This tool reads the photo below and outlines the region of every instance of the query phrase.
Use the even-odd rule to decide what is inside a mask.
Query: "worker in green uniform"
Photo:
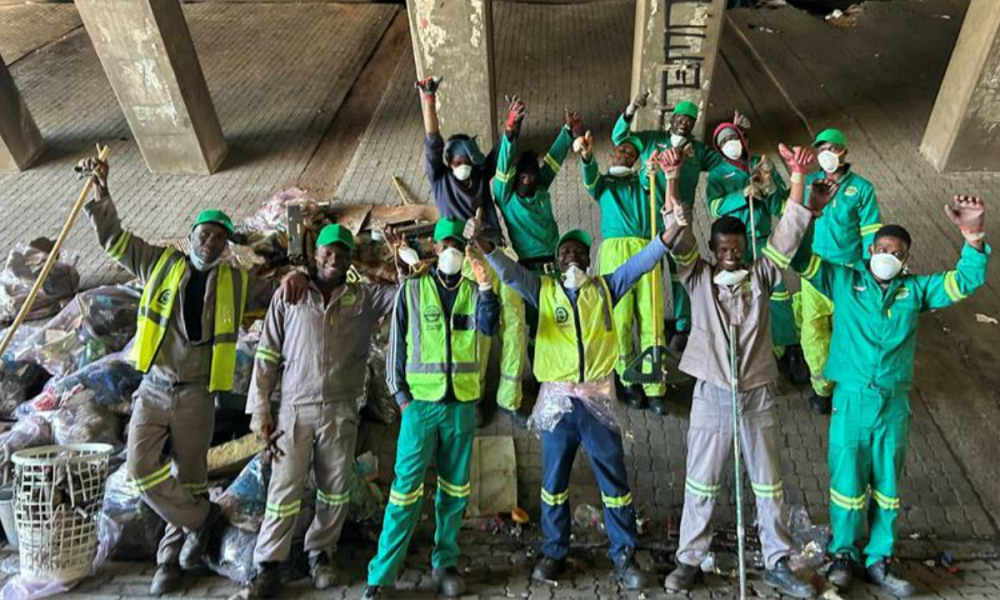
[[[482,336],[494,336],[499,326],[500,306],[484,262],[469,255],[476,283],[461,274],[465,256],[464,221],[447,218],[438,221],[434,234],[437,262],[427,273],[405,280],[397,295],[387,357],[387,382],[402,411],[395,465],[395,478],[391,486],[376,557],[369,564],[368,585],[363,598],[380,598],[383,588],[394,584],[421,513],[426,469],[434,457],[437,477],[435,549],[432,555],[432,578],[441,595],[460,596],[465,590],[464,580],[456,567],[459,552],[457,536],[471,491],[469,470],[475,430],[475,409],[483,387]]]
[[[583,180],[586,189],[599,205],[601,212],[601,232],[603,240],[600,250],[599,275],[609,275],[648,245],[653,225],[662,230],[662,223],[650,224],[648,180],[636,174],[636,160],[646,146],[635,135],[616,146],[611,158],[611,165],[606,174],[601,174],[593,151],[593,135],[588,131],[581,139],[578,147],[582,161]],[[618,357],[615,370],[619,381],[636,355],[633,340],[633,321],[638,323],[640,344],[643,348],[653,346],[657,340],[656,328],[663,328],[662,303],[657,306],[657,312],[653,315],[652,285],[659,285],[662,280],[662,267],[657,265],[652,274],[627,292],[617,303],[613,311],[618,348]],[[644,385],[642,389],[622,383],[621,387],[627,403],[634,408],[644,408],[648,397],[648,409],[659,415],[666,414],[665,394],[666,386],[665,381]]]
[[[821,170],[809,175],[806,187],[808,193],[811,182],[818,178],[832,179],[838,183],[838,191],[832,202],[816,222],[812,250],[826,261],[841,265],[856,265],[866,259],[875,233],[881,226],[881,218],[874,187],[870,182],[853,171],[851,164],[845,161],[848,154],[847,142],[842,132],[836,129],[826,129],[816,137],[813,145],[818,151],[818,160]],[[818,292],[808,281],[803,281],[800,298],[801,332],[801,345],[812,376],[813,393],[809,401],[810,409],[819,414],[829,413],[833,383],[824,377],[825,367],[830,351],[833,319],[833,304],[831,299]]]
[[[907,449],[911,412],[908,395],[911,387],[919,313],[953,305],[969,296],[985,283],[990,247],[984,243],[985,205],[979,197],[955,196],[945,208],[948,219],[959,228],[966,242],[955,270],[926,275],[914,275],[904,270],[911,247],[911,237],[901,226],[885,225],[876,232],[869,248],[870,260],[852,267],[838,265],[814,253],[802,276],[836,305],[830,356],[823,375],[833,383],[833,413],[831,417],[829,455],[832,539],[827,550],[835,557],[827,577],[839,590],[848,588],[863,554],[868,578],[895,596],[911,596],[914,586],[893,573],[891,563],[895,538],[894,524],[900,507],[899,484]],[[870,538],[863,551],[859,547],[867,521]]]
[[[681,202],[689,208],[693,208],[700,172],[710,172],[724,163],[718,152],[693,138],[693,131],[699,115],[698,106],[692,102],[682,100],[673,110],[668,131],[651,131],[633,132],[631,128],[632,120],[638,110],[646,106],[650,92],[644,92],[635,97],[618,120],[612,134],[612,143],[619,145],[630,139],[639,141],[639,179],[645,182],[649,180],[644,165],[653,152],[667,148],[683,149],[686,155],[679,182]],[[691,306],[687,293],[678,280],[676,266],[669,254],[667,259],[671,274],[671,284],[675,325],[675,334],[669,342],[669,348],[679,357],[686,343],[691,321]],[[600,261],[601,273],[609,272],[629,258],[628,249],[616,243],[606,249],[602,243]],[[663,173],[658,171],[656,177],[656,200],[658,209],[663,206],[666,183]]]
[[[746,257],[748,265],[761,256],[772,233],[772,220],[781,216],[790,191],[771,162],[760,156],[750,154],[746,131],[742,126],[747,124],[744,116],[736,112],[733,121],[719,124],[713,134],[714,144],[725,162],[708,174],[706,185],[706,199],[712,221],[724,216],[736,217],[746,226],[751,243],[751,251]],[[790,292],[782,280],[774,288],[769,303],[772,341],[775,352],[784,364],[786,372],[794,383],[805,383],[809,376],[802,356]]]

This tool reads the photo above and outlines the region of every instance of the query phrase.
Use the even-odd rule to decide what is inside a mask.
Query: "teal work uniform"
[[[598,269],[601,275],[610,275],[650,243],[651,233],[648,181],[639,176],[618,177],[600,174],[596,158],[583,162],[583,178],[586,189],[599,205],[601,212],[601,230],[603,241],[600,248]],[[621,378],[636,355],[633,336],[633,322],[638,325],[640,346],[646,348],[654,346],[658,337],[662,345],[663,336],[656,331],[663,328],[663,302],[658,303],[654,315],[652,299],[652,285],[661,285],[663,268],[657,265],[649,276],[625,294],[614,307],[613,316],[617,336],[618,358],[615,370]],[[646,396],[663,396],[666,392],[665,381],[643,385]],[[657,231],[662,231],[662,223],[657,218]]]
[[[821,217],[816,220],[812,250],[822,258],[834,264],[847,265],[858,264],[868,256],[868,249],[881,225],[881,218],[873,185],[867,180],[853,172],[848,165],[847,171],[840,180],[839,188],[830,204],[825,208]],[[801,344],[804,356],[810,369],[814,392],[821,396],[830,396],[833,383],[823,376],[830,351],[834,308],[832,300],[818,292],[808,281],[804,281],[799,299]],[[828,176],[821,171],[808,176],[806,182],[806,203],[808,207],[809,190],[813,181]]]
[[[895,539],[894,525],[900,506],[898,487],[907,448],[911,413],[908,395],[911,387],[919,313],[947,307],[969,296],[985,283],[990,247],[980,251],[965,244],[955,270],[929,275],[900,274],[883,290],[864,263],[855,268],[841,266],[813,255],[801,275],[836,304],[831,351],[824,376],[835,383],[829,449],[832,539],[827,550],[832,554],[846,554],[859,562],[862,553],[859,548],[867,518],[870,532],[869,541],[863,552],[867,566],[892,556]]]
[[[748,253],[745,259],[749,265],[756,257],[761,257],[772,231],[772,219],[781,217],[789,191],[779,174],[773,170],[772,178],[776,190],[765,198],[754,200],[752,221],[748,202],[743,192],[750,181],[750,173],[760,162],[760,157],[750,157],[749,172],[727,161],[709,173],[706,184],[706,198],[710,215],[713,221],[723,216],[732,216],[743,222],[755,242],[756,254]],[[775,348],[798,344],[799,337],[795,321],[791,295],[786,285],[782,281],[773,290],[770,300],[772,342]]]
[[[696,191],[701,171],[710,172],[725,163],[720,154],[699,141],[691,138],[690,145],[693,153],[682,165],[679,180],[679,191],[680,199],[689,209],[694,207]],[[632,132],[630,119],[623,114],[617,121],[612,134],[612,141],[616,146],[629,140],[630,136],[640,142],[639,176],[642,181],[648,181],[645,164],[652,152],[673,147],[670,140],[670,133],[665,131],[654,131]],[[690,301],[676,274],[677,270],[672,257],[668,254],[667,259],[671,274],[671,283],[673,302],[673,310],[677,330],[684,332],[690,330]],[[666,190],[666,177],[661,171],[656,174],[656,199],[658,208],[662,207]]]

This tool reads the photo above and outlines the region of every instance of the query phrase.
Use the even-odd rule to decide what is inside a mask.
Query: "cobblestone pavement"
[[[887,219],[902,219],[916,237],[914,268],[923,271],[951,267],[958,249],[957,236],[937,220],[942,200],[959,188],[1000,198],[1000,179],[992,175],[937,175],[916,151],[967,2],[956,0],[868,3],[854,28],[842,29],[795,9],[730,12],[710,121],[723,119],[736,106],[755,117],[754,141],[769,149],[778,141],[806,140],[809,134],[832,124],[842,127],[851,141],[851,158],[875,184]],[[235,162],[210,179],[149,176],[132,141],[121,145],[115,179],[129,221],[140,233],[176,235],[210,196],[242,217],[275,188],[295,181],[330,115],[311,116],[330,89],[313,90],[292,108],[283,92],[347,62],[355,69],[371,49],[347,51],[382,27],[392,12],[384,7],[315,7],[306,15],[283,8],[229,4],[187,6],[189,19],[227,136],[240,150]],[[976,457],[955,443],[975,414],[966,410],[957,422],[943,421],[940,403],[964,411],[966,396],[946,387],[967,364],[945,351],[918,359],[911,448],[902,484],[900,520],[902,569],[929,598],[1000,598],[1000,565],[996,552],[996,501],[974,485],[973,462],[990,462],[987,446]],[[612,123],[627,102],[633,18],[631,2],[615,0],[577,5],[495,4],[498,92],[522,94],[530,111],[524,126],[524,146],[545,149],[568,107],[581,110],[599,141],[598,158],[606,157]],[[18,177],[0,177],[0,199],[26,214],[0,226],[0,246],[6,247],[30,222],[49,222],[44,211],[60,207],[75,185],[61,176],[97,132],[127,137],[128,130],[81,29],[14,64],[14,74],[53,149],[40,167]],[[429,197],[420,162],[422,135],[410,48],[406,49],[335,197],[342,201],[395,204],[390,175],[398,175],[421,199]],[[639,557],[646,566],[662,574],[669,569],[668,523],[675,523],[682,501],[688,405],[675,401],[666,419],[635,411],[628,412],[627,461],[639,513],[652,520]],[[557,587],[528,583],[535,529],[530,527],[522,540],[472,529],[462,533],[471,597],[591,598],[629,596],[610,583],[608,561],[594,532],[579,532],[572,579]],[[779,404],[787,504],[804,507],[815,523],[827,522],[826,420],[805,410],[805,392],[785,386]],[[922,324],[922,342],[960,345],[966,354],[985,353],[975,373],[963,373],[965,385],[991,398],[989,338],[996,339],[996,330],[976,323],[975,314],[998,315],[997,269],[979,298]],[[541,466],[540,441],[498,417],[482,434],[514,436],[519,503],[537,517]],[[254,47],[222,24],[230,19],[259,29],[290,18],[309,35],[341,26],[343,35],[322,35],[300,46],[327,48],[298,65],[280,40]],[[598,230],[598,212],[581,187],[578,163],[570,158],[552,189],[561,226]],[[112,565],[71,595],[91,598],[144,597],[152,566],[141,563]],[[427,531],[416,541],[400,584],[407,597],[429,597]],[[356,583],[321,596],[357,598],[371,542],[343,543],[340,562]],[[386,480],[390,477],[396,429],[392,426],[368,427],[361,445],[378,453]],[[599,494],[582,451],[571,479],[570,502],[599,505]],[[219,577],[192,578],[186,597],[227,597],[237,588]],[[733,598],[732,584],[720,577],[714,577],[691,598]],[[76,232],[71,247],[100,266],[89,232]],[[960,558],[958,573],[923,563],[945,549]],[[74,95],[50,81],[55,73],[94,92]],[[237,63],[256,64],[248,84],[226,70]],[[286,588],[287,597],[313,595],[301,579]],[[731,496],[718,504],[720,523],[732,519]],[[853,591],[852,598],[885,597],[863,584]],[[273,69],[283,70],[283,86],[262,80]],[[754,595],[775,596],[754,577]],[[368,34],[343,22],[362,19]],[[0,26],[0,52],[8,52],[5,31]],[[666,597],[662,591],[648,590],[643,597]],[[94,278],[108,274],[89,265]]]

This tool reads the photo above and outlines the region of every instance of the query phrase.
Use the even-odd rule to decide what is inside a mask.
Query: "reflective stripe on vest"
[[[184,255],[172,249],[166,249],[159,258],[148,281],[144,287],[139,306],[136,340],[131,354],[138,370],[144,373],[149,371],[165,336],[168,324],[173,312],[181,282],[187,269],[187,262]],[[228,391],[232,389],[236,363],[236,343],[247,291],[248,279],[242,271],[232,269],[227,265],[220,265],[216,273],[215,306],[211,373],[209,387],[210,391]],[[234,278],[239,280],[234,286]]]
[[[406,380],[413,398],[428,401],[438,401],[444,398],[447,390],[447,373],[451,373],[453,393],[458,401],[474,401],[480,397],[480,376],[478,344],[478,335],[475,325],[476,296],[473,284],[464,278],[460,279],[459,288],[450,319],[446,319],[442,303],[432,275],[425,275],[417,279],[407,281],[405,294],[409,324],[409,330],[406,342],[407,349]]]
[[[539,306],[539,321],[536,343],[534,371],[537,380],[541,382],[588,382],[600,380],[610,375],[614,369],[618,352],[612,310],[611,294],[603,277],[591,277],[578,292],[576,312],[564,289],[554,277],[542,277]]]

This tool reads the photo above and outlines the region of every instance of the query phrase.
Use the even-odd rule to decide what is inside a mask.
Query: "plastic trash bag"
[[[107,480],[105,493],[98,530],[100,552],[106,553],[112,561],[142,561],[155,559],[160,541],[165,528],[165,522],[145,503],[127,474],[126,468],[122,466],[112,473]]]
[[[625,422],[621,404],[617,400],[613,377],[609,376],[602,380],[586,383],[544,382],[540,388],[538,398],[529,421],[529,427],[542,431],[553,431],[563,415],[573,411],[572,397],[579,400],[587,410],[603,424],[613,430],[626,435],[622,426]]]
[[[106,407],[115,413],[123,416],[130,414],[132,398],[142,381],[142,373],[136,370],[133,363],[128,358],[128,349],[111,354],[85,366],[68,376],[58,380],[51,380],[44,386],[44,391],[54,398],[58,398],[78,386],[82,386],[94,393],[94,400],[98,405]]]
[[[21,309],[45,262],[53,245],[53,241],[43,238],[39,238],[27,244],[18,244],[10,251],[5,265],[0,274],[0,322],[11,322]],[[73,264],[58,260],[51,269],[26,318],[32,320],[48,318],[57,313],[66,305],[79,289],[80,276]]]
[[[372,337],[367,367],[368,372],[366,378],[364,393],[356,401],[357,408],[367,416],[380,423],[389,424],[396,422],[399,417],[399,409],[394,397],[390,392],[386,380],[386,358],[390,326],[386,322]]]
[[[54,415],[51,422],[53,438],[57,445],[66,445],[80,443],[106,443],[115,447],[123,445],[121,418],[105,407],[95,404],[93,392],[81,387],[78,393],[81,399],[61,408]]]
[[[25,322],[21,325],[14,334],[13,338],[9,344],[2,357],[5,361],[13,362],[15,357],[24,347],[25,342],[33,335],[44,325],[45,321],[36,321],[32,323]],[[6,337],[9,328],[0,329],[0,341]]]
[[[48,421],[38,415],[31,415],[20,420],[7,432],[0,435],[0,469],[7,467],[10,463],[11,458],[14,453],[24,449],[47,445],[52,443],[52,429]]]
[[[3,361],[0,365],[0,418],[9,420],[13,418],[19,405],[39,394],[50,377],[46,371],[33,363],[21,361],[11,362]]]
[[[302,216],[310,220],[319,214],[318,204],[312,199],[306,190],[296,187],[292,187],[277,192],[266,201],[258,211],[244,221],[241,232],[260,232],[265,233],[274,231],[287,233],[286,212],[287,205],[291,203],[299,203],[303,204]]]
[[[262,455],[258,454],[255,458],[251,460],[217,501],[221,508],[222,514],[230,524],[246,531],[255,532],[259,530],[265,512],[267,492],[267,488],[270,478],[270,465],[263,462]]]

